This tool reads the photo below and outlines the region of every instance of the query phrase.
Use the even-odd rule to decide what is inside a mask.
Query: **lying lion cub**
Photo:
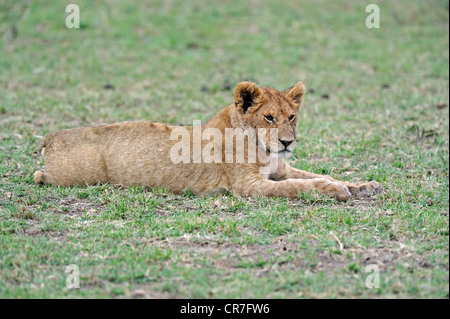
[[[175,193],[182,193],[189,189],[196,194],[229,192],[242,196],[257,195],[297,198],[299,192],[317,191],[332,196],[341,201],[347,201],[351,196],[366,197],[383,192],[382,186],[375,181],[359,184],[337,181],[328,176],[318,175],[290,167],[283,159],[291,155],[295,144],[297,116],[305,91],[304,85],[300,82],[283,92],[267,87],[260,88],[252,82],[242,82],[234,89],[234,103],[223,109],[201,127],[178,127],[144,121],[129,122],[85,128],[68,129],[46,135],[40,144],[39,149],[45,159],[45,171],[34,172],[34,182],[64,186],[105,184],[122,185],[139,185],[145,187],[163,187]],[[236,141],[243,135],[244,147]]]

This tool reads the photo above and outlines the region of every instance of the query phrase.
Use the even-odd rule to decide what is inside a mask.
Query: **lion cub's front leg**
[[[253,178],[249,178],[244,181],[239,181],[233,188],[234,192],[240,195],[246,196],[259,195],[277,197],[288,197],[292,199],[296,199],[299,193],[304,192],[318,191],[320,193],[332,196],[341,201],[347,201],[351,195],[348,188],[337,182],[323,178],[309,179],[292,179],[281,181],[275,181],[266,179],[261,176],[254,176]]]
[[[383,186],[379,183],[375,181],[371,181],[366,183],[355,183],[340,181],[338,181],[329,176],[325,175],[320,175],[300,170],[292,167],[285,163],[284,167],[280,167],[280,170],[277,172],[279,177],[284,177],[281,179],[307,179],[305,180],[323,178],[340,184],[347,187],[350,192],[352,196],[359,198],[366,198],[383,192]]]

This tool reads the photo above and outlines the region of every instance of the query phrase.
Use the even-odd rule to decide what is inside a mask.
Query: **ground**
[[[380,29],[368,29],[365,24],[365,3],[352,1],[250,1],[220,2],[198,1],[76,1],[80,8],[81,28],[66,29],[65,2],[6,0],[0,6],[0,298],[92,297],[128,298],[449,298],[449,73],[448,3],[441,1],[379,1]],[[109,186],[62,188],[35,185],[31,174],[44,163],[36,150],[43,135],[54,130],[136,119],[190,126],[195,119],[205,121],[232,101],[232,88],[245,79],[282,90],[302,80],[308,89],[299,117],[297,145],[290,162],[295,167],[351,181],[377,180],[386,188],[383,196],[341,203],[317,194],[301,194],[297,200],[258,198],[244,199],[227,194],[218,196],[173,195],[163,189],[145,190],[137,187],[122,189]],[[66,266],[76,264],[80,271],[80,289],[66,289]],[[379,268],[379,288],[367,287],[371,264]]]

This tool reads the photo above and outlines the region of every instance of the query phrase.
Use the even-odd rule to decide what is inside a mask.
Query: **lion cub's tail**
[[[44,184],[44,173],[41,171],[36,171],[34,174],[34,180],[36,184]]]

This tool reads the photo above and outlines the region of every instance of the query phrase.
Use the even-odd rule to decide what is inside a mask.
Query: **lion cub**
[[[283,92],[267,87],[260,87],[250,82],[242,82],[234,89],[234,102],[220,111],[203,126],[183,127],[172,126],[144,121],[128,122],[84,128],[69,129],[51,133],[45,136],[38,147],[44,157],[45,171],[34,172],[34,182],[62,186],[108,184],[129,186],[136,185],[147,187],[164,187],[174,193],[182,193],[188,189],[197,194],[229,192],[243,196],[257,195],[296,198],[300,192],[316,191],[332,196],[341,201],[347,201],[351,196],[366,197],[383,192],[382,186],[375,181],[359,184],[337,181],[328,176],[314,174],[291,167],[283,159],[291,155],[296,142],[297,115],[305,93],[305,86],[300,82]]]

